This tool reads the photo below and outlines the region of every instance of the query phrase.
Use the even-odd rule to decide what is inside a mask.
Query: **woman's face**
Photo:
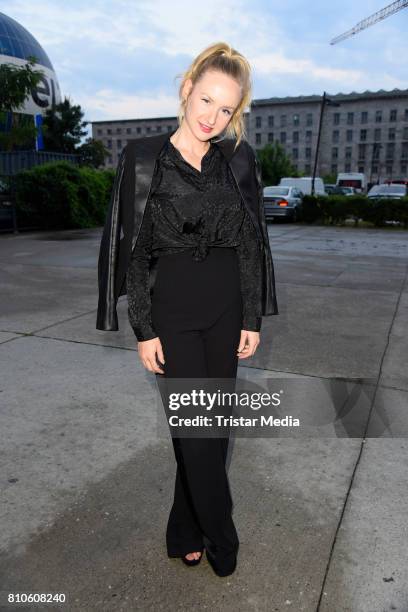
[[[242,93],[240,85],[231,77],[222,72],[213,70],[207,70],[199,81],[198,80],[193,88],[191,79],[186,80],[183,90],[183,97],[188,97],[184,119],[195,136],[202,141],[208,140],[223,132],[240,102]],[[210,130],[204,130],[205,126]]]

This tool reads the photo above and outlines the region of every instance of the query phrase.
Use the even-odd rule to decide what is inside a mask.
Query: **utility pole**
[[[326,92],[324,91],[321,101],[320,108],[320,112],[318,132],[317,142],[316,147],[314,164],[311,190],[311,194],[314,195],[315,191],[315,180],[317,169],[318,156],[319,152],[321,133],[323,119],[324,111],[326,105],[336,106],[340,106],[340,104],[331,100],[327,96]]]

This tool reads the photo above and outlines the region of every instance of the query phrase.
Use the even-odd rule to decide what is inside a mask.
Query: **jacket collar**
[[[166,142],[175,132],[177,128],[169,132],[147,137],[131,140],[128,146],[130,158],[130,179],[135,188],[134,209],[134,218],[138,225],[137,212],[143,211],[148,198],[157,159]],[[234,150],[236,139],[232,138],[226,138],[214,143],[224,155],[229,165],[243,200],[252,219],[260,241],[262,241],[262,236],[259,225],[259,211],[258,194],[253,187],[254,169],[249,152],[250,145],[245,140],[241,141],[238,147]],[[137,237],[137,228],[134,229],[132,240],[132,248],[134,248]]]

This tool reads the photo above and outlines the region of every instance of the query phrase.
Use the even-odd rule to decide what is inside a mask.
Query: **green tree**
[[[37,133],[37,129],[31,116],[28,116],[17,112],[22,107],[34,88],[36,88],[44,74],[41,70],[33,70],[33,66],[38,62],[36,56],[29,56],[25,65],[20,68],[10,63],[4,63],[0,65],[0,147],[8,151],[12,151],[16,146],[25,146],[32,143]],[[11,119],[11,128],[6,131],[8,119]]]
[[[282,177],[287,176],[299,176],[292,163],[291,159],[287,156],[285,151],[281,144],[277,141],[273,141],[275,142],[266,144],[263,148],[258,151],[257,156],[261,165],[262,171],[262,177],[264,186],[271,185],[277,185]]]
[[[65,97],[61,103],[55,105],[47,110],[43,119],[44,134],[43,137],[45,150],[56,152],[72,153],[76,153],[76,147],[80,144],[81,140],[88,132],[83,129],[89,122],[82,121],[84,114],[79,105],[71,105],[69,98]]]
[[[104,164],[105,157],[109,155],[109,151],[106,149],[101,141],[92,138],[88,138],[85,143],[76,148],[76,153],[80,155],[80,161],[81,165],[89,166],[97,169]]]

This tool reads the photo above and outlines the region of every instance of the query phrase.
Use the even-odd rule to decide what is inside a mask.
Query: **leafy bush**
[[[65,161],[60,162],[51,162],[37,166],[29,170],[20,171],[14,178],[17,216],[19,225],[32,225],[45,229],[70,229],[91,227],[103,225],[114,179],[114,170],[97,170],[87,167],[80,167]]]

